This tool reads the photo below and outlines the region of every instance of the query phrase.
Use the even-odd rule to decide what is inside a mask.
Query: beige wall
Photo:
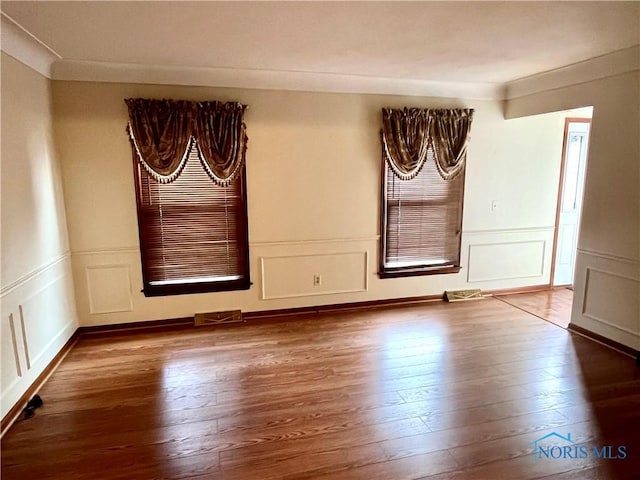
[[[160,86],[55,81],[53,85],[56,137],[62,163],[78,309],[82,324],[104,324],[192,315],[196,312],[233,308],[249,311],[436,294],[446,289],[473,288],[504,288],[548,283],[563,129],[563,113],[504,121],[501,103],[453,99]],[[198,99],[236,100],[250,105],[246,115],[249,138],[247,165],[252,287],[250,291],[149,298],[139,293],[142,286],[130,146],[125,131],[127,112],[122,99],[135,96]],[[379,117],[382,106],[472,107],[476,109],[469,152],[464,211],[462,257],[463,270],[459,274],[380,280],[377,276],[380,155]],[[322,274],[322,286],[312,286],[313,273]],[[491,212],[491,202],[497,200],[499,209]]]
[[[640,350],[640,72],[635,72],[519,98],[506,102],[506,117],[516,117],[586,105],[594,105],[589,157],[587,167],[582,219],[579,237],[575,279],[575,293],[572,318],[573,323]]]
[[[52,138],[52,120],[50,82],[39,74],[3,53],[1,63],[2,74],[1,95],[2,99],[1,194],[1,288],[0,295],[2,304],[1,331],[2,358],[1,392],[2,416],[8,411],[68,339],[77,326],[62,188],[58,161]]]

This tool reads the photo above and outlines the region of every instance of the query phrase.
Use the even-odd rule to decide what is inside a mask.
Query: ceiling
[[[1,1],[2,12],[56,53],[64,61],[84,61],[143,66],[214,68],[321,73],[445,82],[483,82],[501,84],[631,47],[640,43],[640,2],[243,2],[239,1],[225,2],[110,2],[88,1],[59,2]]]

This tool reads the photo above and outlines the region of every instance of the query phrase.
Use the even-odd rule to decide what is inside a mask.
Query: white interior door
[[[566,285],[572,285],[573,281],[581,207],[583,195],[585,168],[587,156],[590,122],[569,122],[567,129],[564,156],[564,171],[561,188],[559,218],[557,227],[558,231],[556,245],[555,268],[553,282],[553,286]]]

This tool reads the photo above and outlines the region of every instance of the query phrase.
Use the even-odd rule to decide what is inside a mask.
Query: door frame
[[[561,164],[558,188],[556,212],[554,228],[554,234],[552,251],[550,280],[549,285],[550,289],[559,288],[565,288],[570,285],[562,285],[554,286],[554,279],[556,267],[557,246],[562,197],[565,173],[566,151],[569,127],[569,123],[592,123],[592,118],[584,118],[566,117],[565,121],[563,142],[561,154]],[[589,151],[591,136],[591,124],[589,130],[589,135],[586,154],[586,158],[585,162],[588,162],[589,156]],[[582,214],[580,214],[578,222],[577,235],[579,235]],[[585,167],[585,177],[584,181],[586,182],[586,164]],[[584,188],[583,195],[584,197]]]

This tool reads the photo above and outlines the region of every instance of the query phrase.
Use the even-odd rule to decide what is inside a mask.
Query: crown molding
[[[631,47],[560,68],[530,76],[507,83],[504,88],[504,98],[508,100],[546,91],[588,82],[635,71],[640,69],[640,44]]]
[[[181,85],[320,92],[341,93],[380,94],[445,97],[491,100],[501,100],[503,92],[503,85],[491,83],[441,82],[395,78],[308,72],[220,68],[204,68],[77,61],[63,60],[53,64],[52,79],[59,80],[128,83]]]
[[[482,100],[509,100],[533,94],[622,74],[640,69],[640,44],[631,47],[560,68],[512,81],[505,84],[472,82],[449,82],[327,73],[225,68],[208,68],[135,64],[66,60],[2,11],[1,18],[1,50],[50,79],[96,82],[199,86],[361,94],[379,94],[458,98]]]
[[[464,82],[445,82],[383,77],[307,72],[247,69],[187,67],[66,60],[3,12],[2,17],[2,50],[46,77],[55,80],[64,80],[98,82],[198,86],[343,93],[378,94],[442,97],[488,100],[501,100],[503,95],[503,85],[492,83]]]
[[[52,78],[51,74],[52,64],[62,58],[52,49],[38,39],[10,17],[3,12],[1,14],[1,38],[0,45],[2,51],[48,78]]]

